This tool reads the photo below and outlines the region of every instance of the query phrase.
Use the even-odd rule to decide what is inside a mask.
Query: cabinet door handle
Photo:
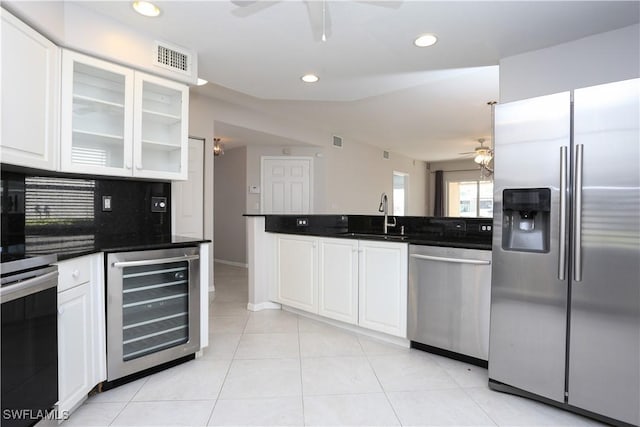
[[[141,164],[137,164],[136,167],[137,170],[142,170],[143,168]]]
[[[132,169],[132,164],[130,162],[126,162],[125,164],[125,168],[129,170]]]
[[[63,307],[58,307],[58,311],[57,309],[59,315],[62,315],[64,312],[65,311]]]
[[[80,277],[80,273],[77,269],[72,272],[72,276],[74,279],[78,279],[79,275]]]

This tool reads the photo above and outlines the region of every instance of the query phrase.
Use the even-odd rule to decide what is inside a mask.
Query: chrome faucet
[[[388,217],[388,197],[384,191],[381,195],[380,205],[378,211],[384,213],[383,228],[383,233],[386,234],[388,233],[388,226],[395,227],[396,225],[396,218],[392,216],[392,223],[389,222]]]

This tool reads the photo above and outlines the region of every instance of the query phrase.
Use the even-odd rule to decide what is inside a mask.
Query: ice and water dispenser
[[[502,249],[511,251],[549,253],[551,192],[549,188],[505,189],[503,193],[503,216]]]

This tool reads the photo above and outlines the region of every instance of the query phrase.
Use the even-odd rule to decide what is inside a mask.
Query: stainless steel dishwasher
[[[491,250],[485,250],[417,245],[410,245],[409,254],[408,337],[414,347],[467,361],[482,366],[487,367],[489,339],[490,294],[491,270]]]

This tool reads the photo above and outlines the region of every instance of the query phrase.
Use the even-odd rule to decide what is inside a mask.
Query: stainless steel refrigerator
[[[524,395],[613,422],[640,425],[640,79],[634,79],[499,105],[495,112],[495,144],[494,221],[489,362],[489,384],[491,388]]]

